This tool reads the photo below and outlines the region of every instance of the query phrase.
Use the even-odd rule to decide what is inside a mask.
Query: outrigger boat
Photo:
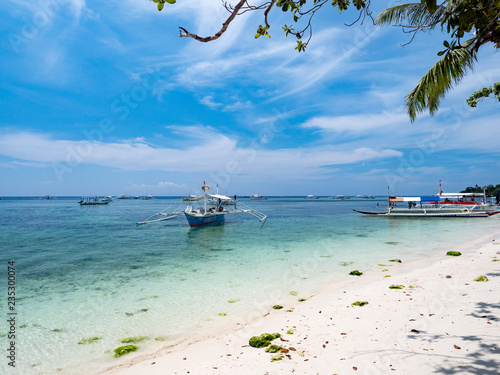
[[[139,225],[168,220],[184,215],[189,223],[190,227],[198,227],[209,224],[224,224],[226,214],[245,213],[255,216],[260,222],[264,223],[267,219],[267,215],[252,209],[241,209],[237,207],[236,201],[229,197],[217,194],[206,194],[210,188],[204,184],[201,188],[204,194],[190,200],[196,202],[199,206],[188,206],[183,210],[167,212],[160,212],[151,216],[144,221],[136,223]]]
[[[111,200],[105,199],[101,199],[97,196],[94,197],[82,198],[81,199],[78,203],[83,206],[84,205],[105,205],[109,204]]]
[[[383,211],[367,211],[354,209],[354,211],[362,214],[369,215],[392,217],[465,217],[469,218],[488,217],[500,213],[500,207],[489,204],[484,201],[480,203],[470,201],[464,204],[451,204],[451,201],[445,197],[443,202],[441,196],[423,197],[398,197],[389,195],[387,209]],[[405,207],[397,205],[403,203]]]

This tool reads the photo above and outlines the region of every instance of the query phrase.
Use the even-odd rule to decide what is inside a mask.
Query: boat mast
[[[204,182],[204,186],[203,184],[202,189],[204,192],[204,210],[205,214],[207,212],[206,207],[206,195],[207,197],[206,191],[210,189],[209,188],[205,183],[205,180]]]
[[[390,212],[390,195],[389,191],[390,187],[388,185],[388,212]]]

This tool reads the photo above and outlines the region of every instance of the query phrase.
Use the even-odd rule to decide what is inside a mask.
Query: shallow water
[[[139,345],[138,355],[201,332],[221,328],[231,322],[268,309],[275,304],[283,305],[318,292],[325,284],[340,280],[354,269],[364,270],[394,258],[415,259],[439,251],[456,249],[498,227],[498,218],[474,219],[400,219],[364,216],[354,212],[353,208],[369,208],[377,204],[385,205],[385,200],[372,201],[362,200],[337,201],[332,199],[306,200],[302,198],[272,198],[260,201],[242,199],[243,204],[268,214],[268,220],[263,226],[251,215],[228,215],[225,225],[191,229],[183,216],[170,221],[138,226],[134,223],[168,207],[182,206],[180,199],[116,200],[105,206],[78,206],[76,197],[50,200],[1,198],[0,211],[1,269],[7,270],[7,261],[15,260],[17,295],[17,371],[22,374],[87,373],[128,359],[113,359],[113,351],[124,337],[147,336],[149,340]],[[6,272],[1,271],[1,304],[6,307]],[[0,341],[6,345],[7,318],[0,325]],[[95,343],[79,346],[78,341],[91,337],[102,337]],[[0,372],[7,368],[6,360],[1,360]],[[353,262],[346,267],[341,262]]]

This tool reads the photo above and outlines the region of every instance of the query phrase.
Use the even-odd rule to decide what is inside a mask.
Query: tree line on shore
[[[492,185],[488,185],[484,187],[485,191],[488,196],[495,196],[500,195],[500,184],[495,185],[497,186]],[[475,187],[468,187],[464,190],[459,193],[483,193],[483,187],[481,187],[476,184]]]

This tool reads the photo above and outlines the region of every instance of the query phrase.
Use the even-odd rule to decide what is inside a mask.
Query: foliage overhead
[[[494,86],[486,87],[481,90],[476,92],[470,96],[467,100],[467,104],[472,107],[476,107],[478,102],[478,101],[482,101],[484,98],[489,97],[493,93],[496,97],[499,102],[500,100],[500,83],[496,82],[498,83],[494,83]]]
[[[473,67],[479,49],[483,44],[492,43],[496,48],[500,48],[500,0],[441,0],[423,0],[419,2],[402,4],[386,9],[374,19],[375,26],[392,25],[402,28],[404,32],[412,34],[409,44],[418,33],[437,29],[448,34],[450,39],[443,42],[444,50],[437,52],[441,59],[435,64],[406,98],[406,107],[411,120],[415,120],[418,113],[428,110],[432,116],[437,110],[441,100],[449,89],[459,82]],[[363,21],[368,17],[373,19],[370,9],[371,0],[257,0],[255,5],[249,4],[248,0],[239,0],[234,6],[223,0],[223,5],[230,14],[218,32],[211,36],[201,37],[180,26],[180,37],[189,37],[202,42],[208,42],[219,38],[227,29],[230,23],[238,16],[251,11],[263,11],[263,22],[256,30],[255,39],[263,35],[270,38],[268,16],[271,10],[278,8],[291,16],[292,24],[282,26],[286,36],[291,35],[297,39],[296,51],[301,52],[305,51],[312,37],[312,20],[319,10],[329,5],[340,12],[353,8],[360,13],[354,22]],[[471,106],[475,106],[476,100],[494,93],[500,101],[499,88],[495,83],[495,88],[487,95],[485,89],[481,90],[482,96],[476,93],[467,101]],[[174,4],[177,0],[152,0],[161,12],[165,3]]]

